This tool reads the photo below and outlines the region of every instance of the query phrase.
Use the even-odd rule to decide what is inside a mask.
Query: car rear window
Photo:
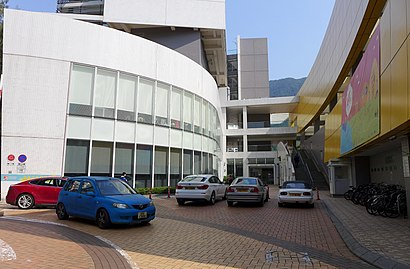
[[[257,180],[254,178],[239,178],[235,184],[240,185],[257,185]]]
[[[181,182],[203,182],[207,179],[204,177],[188,177],[184,178]]]
[[[288,182],[290,183],[285,183],[283,184],[283,188],[298,189],[310,189],[310,186],[308,184],[301,182]]]

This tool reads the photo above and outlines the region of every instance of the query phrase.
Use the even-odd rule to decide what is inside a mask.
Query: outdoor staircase
[[[311,158],[309,158],[305,150],[300,150],[299,153],[301,160],[299,163],[298,167],[295,167],[295,176],[296,180],[302,180],[300,181],[310,182],[310,180],[309,171],[312,177],[312,185],[315,189],[316,187],[320,190],[329,190],[329,185],[325,177],[322,172],[318,169],[314,162]],[[309,169],[309,170],[308,172],[307,169]]]

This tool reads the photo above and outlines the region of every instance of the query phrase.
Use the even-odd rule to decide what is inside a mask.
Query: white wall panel
[[[171,129],[170,138],[170,147],[178,148],[182,148],[182,131],[173,129]]]
[[[46,59],[37,59],[30,57],[4,55],[3,61],[4,78],[2,110],[2,136],[9,136],[37,137],[58,138],[63,138],[65,133],[65,124],[67,104],[67,98],[70,64],[65,62],[57,61]]]
[[[184,132],[183,137],[183,147],[188,149],[192,149],[193,147],[193,134],[188,132]]]
[[[14,168],[11,168],[12,174],[17,174],[17,166],[18,162],[17,157],[21,154],[27,155],[27,159],[25,163],[25,169],[24,174],[60,175],[61,173],[62,160],[63,156],[64,139],[41,138],[25,137],[2,137],[2,148],[1,152],[2,156],[1,174],[8,174],[10,166],[7,166],[7,156],[11,154],[15,155]]]
[[[155,140],[154,140],[155,145],[157,145],[167,147],[169,146],[169,133],[170,129],[168,128],[155,127]]]
[[[116,126],[116,140],[117,142],[134,143],[135,141],[135,123],[127,122],[117,121]]]
[[[197,134],[194,134],[194,149],[198,151],[201,151],[202,149],[202,136]]]
[[[139,24],[149,25],[180,26],[185,27],[219,29],[225,29],[225,0],[156,0],[154,5],[149,1],[121,0],[105,0],[104,9],[104,22],[111,22]]]
[[[101,119],[95,118],[92,123],[92,139],[94,140],[109,141],[113,141],[114,137],[114,121],[112,120]]]
[[[70,116],[68,117],[67,130],[67,138],[79,139],[83,139],[90,140],[91,136],[91,118],[83,117]]]
[[[150,125],[143,124],[139,124],[137,125],[136,142],[139,144],[146,144],[150,145],[153,144],[153,140],[154,134],[153,130],[154,126]]]

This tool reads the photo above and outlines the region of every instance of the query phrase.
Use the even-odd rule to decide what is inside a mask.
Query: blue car
[[[136,193],[134,189],[125,182],[117,178],[105,177],[77,177],[69,178],[59,194],[56,210],[57,217],[61,220],[69,219],[69,215],[94,220],[96,220],[98,226],[103,229],[111,226],[111,224],[130,224],[147,223],[154,219],[156,210],[152,200]]]

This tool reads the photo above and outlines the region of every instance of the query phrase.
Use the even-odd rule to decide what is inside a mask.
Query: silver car
[[[286,181],[280,186],[278,198],[278,206],[281,207],[287,203],[298,204],[306,204],[313,208],[314,206],[314,198],[313,191],[311,187],[308,183],[301,181]]]
[[[227,186],[217,177],[213,175],[191,175],[186,177],[177,184],[176,189],[176,199],[179,205],[184,205],[185,201],[189,201],[202,200],[207,201],[213,205],[217,199],[226,199],[226,190]]]
[[[232,183],[229,187],[227,191],[227,202],[228,206],[233,206],[234,202],[252,202],[257,203],[262,207],[266,201],[267,202],[269,198],[269,187],[265,184],[258,178],[250,177],[237,177]]]

